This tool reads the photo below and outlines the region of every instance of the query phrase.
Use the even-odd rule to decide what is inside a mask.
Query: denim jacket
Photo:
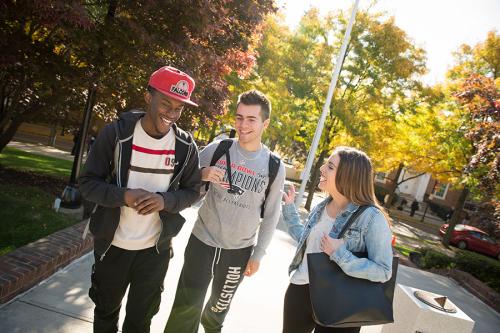
[[[376,207],[368,207],[349,228],[343,237],[344,243],[329,258],[339,265],[346,274],[355,277],[377,282],[384,282],[390,279],[392,274],[392,263],[393,253],[391,243],[391,231],[388,222],[382,213]],[[283,217],[289,233],[298,243],[297,250],[289,269],[289,273],[297,269],[303,259],[306,247],[306,242],[311,230],[319,220],[326,205],[332,200],[330,196],[312,209],[304,225],[300,221],[300,217],[294,204],[287,204],[283,206]],[[337,238],[346,223],[359,206],[351,202],[346,208],[337,215],[335,222],[328,235],[333,238]],[[368,252],[368,258],[359,258],[351,252],[364,252]]]

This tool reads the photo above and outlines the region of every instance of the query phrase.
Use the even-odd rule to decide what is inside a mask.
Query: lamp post
[[[425,209],[421,218],[421,222],[424,222],[427,211],[429,207],[429,194],[425,193],[424,195],[423,202],[427,203],[426,204],[426,205]]]
[[[352,28],[355,18],[357,10],[359,4],[359,0],[356,0],[354,4],[349,22],[345,32],[343,42],[338,55],[331,81],[329,87],[326,100],[315,132],[307,160],[305,168],[301,174],[301,180],[302,180],[298,195],[295,200],[295,204],[298,208],[302,202],[304,193],[316,152],[323,129],[325,120],[330,107],[331,102],[344,59]]]
[[[85,143],[85,139],[87,135],[91,117],[91,113],[95,102],[95,96],[98,85],[92,84],[88,91],[88,93],[84,111],[84,118],[80,128],[80,135],[78,140],[70,178],[68,185],[65,188],[62,193],[60,206],[69,209],[78,209],[81,205],[81,196],[78,190],[77,181],[80,171]]]

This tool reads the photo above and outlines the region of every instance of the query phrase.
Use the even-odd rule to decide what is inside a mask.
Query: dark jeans
[[[300,285],[290,284],[285,294],[283,324],[283,333],[309,333],[313,331],[316,333],[357,333],[360,331],[360,327],[348,328],[334,328],[321,326],[315,323],[313,319],[313,313],[309,291],[309,285]]]
[[[95,255],[95,263],[92,268],[92,284],[89,290],[89,296],[95,302],[94,319],[94,332],[99,333],[117,332],[119,315],[122,300],[128,286],[130,286],[126,308],[126,314],[122,332],[127,333],[137,332],[144,333],[149,332],[152,317],[158,312],[163,288],[163,283],[170,259],[170,251],[157,252],[155,247],[142,250],[133,251],[111,246],[101,262],[99,257]]]
[[[252,247],[230,250],[211,247],[198,240],[195,236],[191,235],[185,251],[185,262],[179,280],[172,310],[165,328],[165,332],[172,333],[197,333],[200,321],[206,333],[221,332],[224,319],[228,312],[231,301],[244,276],[243,274],[252,251]],[[202,313],[204,299],[209,285],[213,278],[212,289],[210,298]]]

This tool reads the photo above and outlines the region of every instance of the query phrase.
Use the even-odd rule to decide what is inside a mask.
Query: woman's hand
[[[283,194],[283,200],[285,204],[289,204],[294,203],[295,199],[295,188],[293,184],[292,183],[289,187],[288,191],[284,191]]]
[[[338,239],[332,238],[328,235],[326,234],[322,237],[320,246],[321,250],[329,256],[331,256],[343,243],[344,245],[344,240],[342,239]]]

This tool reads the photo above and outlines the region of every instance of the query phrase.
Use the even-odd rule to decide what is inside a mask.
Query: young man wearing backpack
[[[229,139],[209,144],[200,154],[200,165],[202,169],[202,180],[209,183],[209,187],[185,251],[185,261],[179,280],[174,303],[165,331],[169,333],[197,333],[200,319],[206,333],[220,332],[232,299],[244,276],[250,276],[257,272],[261,260],[271,240],[280,215],[282,192],[285,176],[284,164],[261,142],[263,131],[269,126],[271,106],[265,95],[260,92],[253,90],[241,94],[238,99],[235,124],[238,139]],[[212,279],[211,297],[202,312],[205,295]]]
[[[108,125],[100,132],[87,159],[83,173],[79,179],[82,196],[96,205],[90,220],[90,230],[93,234],[95,263],[92,268],[90,295],[95,304],[94,317],[94,332],[117,332],[119,315],[122,299],[128,286],[129,292],[122,332],[149,332],[151,320],[159,308],[163,283],[170,259],[172,237],[176,236],[185,221],[179,212],[199,199],[201,180],[197,147],[190,135],[175,125],[185,104],[196,105],[189,99],[196,83],[188,75],[172,67],[164,66],[152,74],[145,94],[146,112],[137,110],[120,114],[119,119]]]

